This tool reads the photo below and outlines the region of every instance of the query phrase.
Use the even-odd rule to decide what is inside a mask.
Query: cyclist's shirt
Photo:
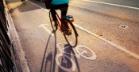
[[[52,0],[51,4],[54,5],[56,5],[67,4],[69,3],[69,0]]]

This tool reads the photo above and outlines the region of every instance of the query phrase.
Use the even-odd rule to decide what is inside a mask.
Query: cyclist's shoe
[[[71,29],[65,29],[67,30],[63,31],[65,33],[63,34],[70,35],[72,34]]]
[[[63,33],[67,35],[71,35],[72,33],[72,32],[67,23],[65,23],[61,25],[61,29]]]

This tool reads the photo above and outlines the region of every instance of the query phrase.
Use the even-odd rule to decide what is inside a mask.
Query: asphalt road
[[[82,54],[82,52],[77,52],[78,55],[76,55],[77,60],[76,62],[74,58],[74,54],[70,56],[71,62],[73,59],[73,64],[69,63],[66,59],[64,63],[68,62],[69,67],[65,68],[72,70],[69,72],[139,72],[139,49],[138,51],[139,45],[139,29],[138,31],[139,24],[138,20],[139,16],[138,16],[139,11],[137,9],[133,9],[129,8],[113,6],[100,3],[93,3],[89,1],[72,1],[70,5],[71,5],[69,9],[68,14],[73,15],[75,19],[75,22],[74,22],[79,34],[79,39],[78,48],[74,50],[75,52],[80,50],[77,49],[79,48],[87,48],[91,51],[94,52],[93,57],[89,59],[88,58],[91,53],[86,52],[90,54]],[[43,68],[43,72],[50,72],[51,67],[52,63],[52,57],[54,52],[55,44],[54,46],[55,41],[55,37],[50,35],[51,28],[48,15],[48,10],[44,9],[42,3],[33,3],[29,1],[29,2],[26,3],[22,5],[18,6],[18,8],[13,11],[13,17],[15,24],[15,26],[17,30],[27,59],[31,72],[40,72],[42,63],[42,61],[45,49],[48,48],[46,54]],[[61,33],[57,31],[57,42],[55,43],[59,44],[62,43],[62,46],[59,48],[63,48],[65,43],[64,39]],[[58,72],[62,72],[58,67],[58,62],[56,65],[55,71]],[[60,50],[63,50],[58,48],[58,55],[60,55]],[[71,65],[73,67],[70,69]],[[48,45],[46,44],[49,43]]]
[[[139,3],[138,5],[139,1],[137,0],[91,0],[94,1],[98,1],[110,3],[122,5],[131,6],[135,7],[139,7]]]

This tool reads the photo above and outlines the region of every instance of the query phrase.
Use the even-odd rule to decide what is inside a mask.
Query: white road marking
[[[139,8],[131,6],[122,5],[110,3],[98,1],[88,0],[83,0],[83,1],[96,3],[101,4],[109,5],[114,6],[120,7],[133,9],[138,10],[139,10]]]
[[[91,60],[95,60],[97,57],[96,53],[91,49],[88,47],[84,45],[77,45],[74,49],[73,47],[73,52],[74,50],[75,54],[71,54],[64,51],[65,50],[69,48],[69,46],[67,46],[63,47],[64,43],[59,43],[58,42],[57,47],[61,54],[69,54],[75,56],[80,59],[80,57],[83,57],[84,59]],[[89,54],[88,55],[88,56],[85,55]],[[91,54],[91,55],[90,56],[90,54]]]
[[[123,46],[118,45],[104,38],[103,38],[100,36],[94,33],[92,33],[92,32],[80,26],[79,26],[79,24],[75,24],[76,27],[96,37],[96,38],[100,39],[108,43],[116,48],[128,54],[131,56],[137,59],[139,59],[139,55],[128,50],[125,47],[122,47]],[[43,27],[48,33],[51,33],[51,31],[45,27],[43,24],[42,26],[39,27]],[[31,3],[43,9],[42,7],[34,3]],[[104,3],[104,2],[96,2],[96,3]],[[47,11],[48,12],[48,10],[44,9],[44,11]],[[110,4],[110,5],[115,5],[115,4]],[[109,4],[109,3],[105,3],[105,4]],[[87,1],[87,0],[84,0],[84,1]],[[93,1],[92,2],[93,2]],[[95,1],[94,1],[95,2]],[[118,5],[117,5],[118,6]],[[121,5],[120,5],[121,6]]]
[[[49,30],[46,26],[49,26],[46,24],[42,24],[38,27],[41,27],[50,34],[52,34],[52,36],[55,36],[51,33],[53,32]]]
[[[76,27],[94,36],[97,38],[102,40],[108,43],[118,49],[124,52],[137,59],[139,59],[139,55],[128,50],[126,48],[116,44],[98,35],[94,33],[93,33],[90,31],[82,27],[77,24],[75,24]]]
[[[74,60],[68,56],[66,55],[64,55],[60,53],[56,55],[56,60],[55,60],[57,65],[63,70],[67,72],[75,72],[76,68],[76,64]],[[61,62],[64,63],[64,62],[64,61],[62,61],[60,62],[59,58],[61,58],[62,57],[65,61],[65,62],[67,62],[68,61],[69,62],[69,60],[72,65],[70,68],[67,68],[61,65]],[[68,63],[65,63],[67,66]]]

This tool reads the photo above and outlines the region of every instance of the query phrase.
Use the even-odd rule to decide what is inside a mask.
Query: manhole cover
[[[119,28],[123,29],[127,29],[129,27],[126,25],[120,25]]]

